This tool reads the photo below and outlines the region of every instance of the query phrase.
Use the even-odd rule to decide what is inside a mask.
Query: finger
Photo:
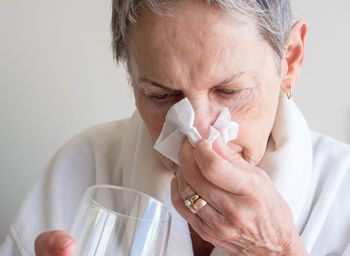
[[[204,199],[211,201],[211,196],[213,191],[219,189],[212,184],[207,180],[206,180],[201,171],[194,157],[194,152],[195,150],[187,140],[185,140],[180,150],[179,156],[180,166],[178,178],[179,178],[179,188],[180,194],[184,199],[194,195],[195,193],[199,193]]]
[[[222,214],[229,210],[232,212],[238,211],[237,210],[238,205],[233,203],[232,202],[234,195],[232,192],[224,190],[207,180],[199,169],[198,165],[193,156],[194,149],[188,142],[184,142],[180,152],[180,163],[178,189],[180,195],[184,200],[192,196],[197,193],[205,200],[218,212]]]
[[[175,208],[183,218],[187,220],[187,221],[200,236],[204,240],[209,242],[216,246],[222,247],[231,252],[239,253],[245,245],[240,243],[237,239],[220,238],[215,229],[214,229],[203,220],[205,219],[209,220],[216,219],[209,216],[205,216],[206,213],[211,205],[207,205],[200,210],[197,214],[194,214],[187,209],[184,205],[183,199],[180,195],[178,189],[179,185],[178,184],[179,179],[176,177],[174,177],[171,183],[171,194],[172,202]],[[203,217],[198,217],[200,213]]]
[[[195,192],[189,188],[183,191],[184,184],[179,177],[175,177],[172,181],[172,188],[171,192],[172,196],[172,202],[176,210],[190,223],[195,223],[198,225],[207,226],[206,231],[212,231],[206,222],[206,220],[214,221],[219,219],[218,214],[209,204],[205,205],[202,209],[195,214],[192,213],[184,203],[186,199],[195,194]],[[179,191],[182,189],[182,193]]]
[[[227,212],[223,215],[214,208],[209,202],[199,210],[196,214],[203,221],[210,227],[210,230],[206,230],[206,231],[216,235],[217,238],[224,240],[241,240],[241,238],[235,229],[234,225],[227,218]],[[182,200],[180,200],[178,208],[182,208],[187,209],[187,211],[193,214],[188,208],[188,207],[184,205],[184,201],[195,194],[196,194],[186,183],[182,177],[182,173],[178,173],[177,178],[177,192]],[[228,208],[229,201],[231,202],[230,211],[235,211],[235,207],[236,205],[233,200],[233,199],[226,196],[228,193],[223,191],[224,195],[217,197],[217,202],[223,202],[222,204],[218,204],[222,210],[228,210],[223,208],[224,207]],[[199,194],[202,199],[207,200],[207,199],[203,197]],[[223,200],[227,200],[224,203]]]
[[[221,136],[220,135],[212,144],[212,149],[223,158],[230,162],[234,164],[246,165],[247,166],[252,165],[244,158],[243,149],[243,148],[237,144],[233,143],[235,142],[230,142],[226,144]]]
[[[198,216],[197,215],[192,213],[184,204],[183,199],[179,194],[178,187],[178,180],[176,177],[172,179],[171,186],[171,194],[172,202],[175,208],[183,218],[187,220],[187,221],[196,231],[201,237],[207,241],[212,242],[210,241],[217,240],[209,235],[212,231],[210,227]]]
[[[204,177],[210,182],[222,189],[230,192],[236,194],[247,194],[252,188],[252,182],[255,182],[253,173],[242,168],[241,169],[242,164],[233,164],[225,159],[219,155],[212,149],[207,141],[203,140],[196,145],[193,154],[195,160]],[[242,161],[237,159],[241,157],[238,154],[233,156],[234,157],[233,161],[237,160],[238,163]],[[253,167],[249,167],[249,169]]]
[[[201,199],[206,201],[207,205],[203,206],[197,213],[198,216],[209,225],[214,221],[215,222],[219,222],[219,220],[223,218],[221,216],[217,211],[217,210],[210,205],[210,201],[204,196],[203,197],[201,193],[196,193],[185,181],[182,175],[182,171],[177,174],[177,191],[179,195],[182,200],[184,206],[190,211],[187,206],[184,205],[185,200],[188,199],[194,195],[197,194],[201,197]]]
[[[201,173],[200,169],[195,161],[193,156],[194,148],[190,145],[188,141],[184,141],[179,153],[179,157],[180,167],[178,175],[179,181],[179,185],[178,190],[179,188],[180,195],[184,199],[194,195],[196,192],[199,193],[198,187],[202,184],[206,182],[204,177]],[[200,194],[204,197],[206,196]]]
[[[180,195],[184,200],[192,196],[197,193],[207,200],[209,199],[209,195],[205,195],[207,191],[202,191],[201,186],[205,186],[206,190],[210,190],[210,184],[206,181],[194,159],[193,153],[195,149],[189,143],[187,139],[183,143],[179,153],[179,158],[180,166],[179,171],[177,176],[178,178],[178,190]]]
[[[225,159],[229,161],[231,157],[235,152],[231,150],[231,148],[226,144],[225,143],[221,135],[212,143],[212,147],[215,152]]]
[[[182,216],[190,223],[196,223],[196,225],[201,226],[207,225],[200,218],[187,209],[188,208],[184,205],[184,201],[183,198],[179,195],[178,186],[178,179],[179,178],[175,177],[172,179],[171,186],[171,195],[172,203],[174,207],[179,213]]]
[[[190,197],[191,197],[196,194],[196,190],[195,190],[188,184],[186,182],[183,176],[183,169],[179,169],[176,175],[177,181],[177,190],[180,196],[183,200],[185,200]]]
[[[35,243],[35,249],[36,255],[41,256],[70,256],[75,254],[76,248],[76,244],[73,238],[65,231],[56,230],[42,233],[36,238]]]

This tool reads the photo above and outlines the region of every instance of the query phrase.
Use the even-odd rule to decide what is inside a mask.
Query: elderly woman
[[[94,127],[75,137],[56,154],[26,199],[0,252],[4,255],[32,255],[35,249],[36,255],[73,255],[77,245],[67,232],[77,205],[88,185],[105,183],[126,186],[148,193],[172,207],[173,217],[167,255],[350,255],[350,146],[310,131],[303,117],[291,99],[293,89],[297,84],[304,57],[304,42],[308,26],[301,20],[292,25],[289,0],[190,0],[184,1],[138,0],[114,0],[112,21],[113,47],[116,59],[127,66],[136,101],[137,111],[131,118]],[[161,154],[152,149],[163,128],[169,110],[184,99],[188,104],[184,111],[192,110],[194,118],[193,126],[201,138],[194,143],[185,138],[178,149],[170,147],[178,156],[177,163],[160,150]],[[226,142],[222,130],[219,137],[209,141],[211,128],[224,108],[228,108],[231,120],[239,125],[238,137]],[[197,206],[188,201],[195,195],[203,203]]]

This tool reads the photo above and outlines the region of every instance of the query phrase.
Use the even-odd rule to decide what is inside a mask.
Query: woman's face
[[[129,66],[137,107],[154,141],[159,137],[167,112],[171,106],[185,97],[189,99],[195,112],[195,126],[205,139],[209,134],[209,125],[213,124],[224,107],[228,107],[230,111],[232,120],[238,123],[240,127],[238,139],[227,144],[234,150],[242,154],[247,161],[253,164],[257,164],[264,154],[268,138],[272,128],[276,113],[282,79],[278,69],[276,54],[271,47],[259,34],[254,24],[245,24],[236,22],[233,18],[220,9],[207,6],[205,1],[185,1],[171,9],[165,17],[161,17],[146,9],[142,9],[138,14],[137,24],[129,26]]]

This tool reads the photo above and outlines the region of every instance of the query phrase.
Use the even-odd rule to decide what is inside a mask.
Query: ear
[[[305,44],[305,40],[307,32],[307,26],[304,20],[298,20],[292,27],[282,62],[282,78],[281,89],[286,93],[291,89],[295,87],[298,81],[300,73],[304,58]]]

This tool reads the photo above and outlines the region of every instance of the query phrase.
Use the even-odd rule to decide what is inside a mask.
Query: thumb
[[[65,231],[56,230],[42,233],[36,238],[35,243],[35,251],[37,256],[70,256],[75,254],[76,248],[76,244],[73,238]]]
[[[219,136],[212,144],[212,149],[219,155],[224,159],[230,162],[232,162],[233,159],[242,158],[243,158],[242,153],[242,148],[236,144],[235,145],[232,141],[230,144],[226,144],[223,139],[222,136]],[[233,144],[234,148],[233,146],[234,149],[231,148],[230,145],[232,146]]]

